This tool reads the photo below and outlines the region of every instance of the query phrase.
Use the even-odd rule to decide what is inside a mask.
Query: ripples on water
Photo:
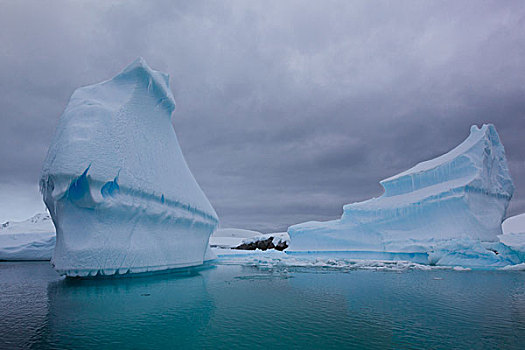
[[[220,265],[206,269],[146,277],[110,280],[66,280],[57,276],[48,263],[0,263],[0,349],[33,348],[37,349],[60,348],[101,349],[105,348],[134,349],[173,348],[289,348],[304,349],[349,348],[382,349],[388,348],[417,349],[457,348],[470,349],[523,349],[525,342],[525,273],[497,271],[458,271],[446,270],[424,271],[407,269],[402,272],[386,272],[374,270],[348,270],[338,271],[322,268],[294,266],[282,267],[267,266],[263,268],[235,265]]]

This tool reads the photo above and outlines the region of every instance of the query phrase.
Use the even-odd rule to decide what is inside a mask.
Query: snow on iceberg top
[[[112,80],[121,79],[125,81],[127,79],[137,77],[138,79],[142,79],[143,83],[148,83],[148,91],[158,98],[159,105],[164,106],[171,114],[175,108],[175,101],[169,85],[169,75],[165,73],[157,71],[151,69],[143,58],[139,57]]]
[[[66,192],[74,179],[85,177],[90,185],[106,186],[106,191],[116,188],[133,196],[147,198],[189,209],[217,221],[217,215],[191,173],[184,158],[171,122],[171,115],[175,107],[175,102],[169,86],[169,76],[150,68],[142,58],[138,58],[114,78],[97,84],[80,88],[75,91],[59,121],[55,135],[43,166],[41,181],[41,188],[43,192],[51,190],[53,196],[58,198]],[[100,193],[91,194],[100,197]]]
[[[411,192],[444,183],[445,187],[450,188],[449,184],[445,185],[446,182],[453,181],[454,186],[463,185],[469,185],[478,190],[489,193],[502,195],[506,197],[512,197],[514,188],[507,165],[504,148],[500,141],[498,133],[492,124],[484,124],[480,129],[474,124],[470,130],[470,134],[465,141],[447,153],[434,159],[420,163],[413,167],[401,173],[380,181],[385,190],[385,197]]]

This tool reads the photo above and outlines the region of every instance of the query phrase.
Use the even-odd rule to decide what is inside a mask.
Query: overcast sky
[[[177,5],[172,1],[0,1],[0,221],[26,218],[43,208],[37,186],[42,163],[60,116],[75,88],[109,79],[140,55],[154,68],[168,73],[177,104],[172,120],[183,151],[193,173],[219,215],[222,227],[241,227],[265,231],[285,230],[289,225],[308,220],[326,220],[340,217],[343,204],[382,195],[378,181],[449,150],[467,138],[471,124],[494,123],[504,144],[516,189],[508,214],[525,213],[525,3],[521,1],[278,1],[182,1]]]

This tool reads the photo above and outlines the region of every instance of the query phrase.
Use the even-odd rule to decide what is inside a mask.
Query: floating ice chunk
[[[501,268],[501,270],[514,271],[525,271],[525,263],[521,263],[521,264],[512,265],[508,265]]]
[[[301,251],[342,251],[431,252],[443,242],[463,238],[478,241],[497,242],[501,229],[501,223],[514,190],[507,163],[503,146],[493,125],[489,124],[481,127],[472,126],[469,137],[461,144],[449,152],[435,159],[421,163],[410,169],[380,182],[384,189],[384,195],[366,201],[345,205],[342,219],[325,222],[309,222],[291,226],[288,231],[291,237],[290,250]],[[437,261],[453,263],[453,259],[447,260],[443,256]]]
[[[55,224],[57,233],[56,247],[52,262],[59,273],[73,276],[102,275],[154,271],[202,264],[210,235],[218,225],[217,215],[191,173],[183,156],[171,123],[171,115],[175,107],[167,75],[151,69],[143,59],[139,58],[113,79],[94,85],[77,89],[73,94],[59,123],[44,164],[40,182],[41,192]]]
[[[50,216],[46,213],[39,213],[27,220],[19,222],[7,222],[0,225],[0,260],[50,260],[55,246],[55,230]]]
[[[432,266],[427,264],[423,264],[412,261],[402,260],[359,259],[350,257],[345,257],[344,254],[331,256],[302,253],[289,253],[274,251],[276,250],[262,251],[258,250],[254,251],[218,250],[218,263],[226,265],[241,265],[255,267],[262,269],[274,269],[285,271],[291,268],[298,268],[346,271],[361,270],[387,271],[398,272],[410,270],[421,270],[425,271],[450,269],[454,269],[458,271],[464,271],[469,269],[458,267]]]

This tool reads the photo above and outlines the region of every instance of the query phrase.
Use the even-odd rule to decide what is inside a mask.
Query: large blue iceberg
[[[513,194],[514,188],[507,164],[504,148],[494,126],[489,124],[481,127],[472,126],[469,137],[453,150],[435,159],[420,163],[408,170],[380,182],[384,189],[384,195],[366,201],[345,205],[341,219],[325,222],[308,222],[292,226],[288,230],[291,237],[290,251],[351,251],[421,253],[429,254],[429,263],[469,265],[464,261],[469,261],[474,265],[500,266],[520,262],[512,253],[500,254],[499,250],[507,250],[499,243],[498,236],[502,233],[501,224]]]
[[[170,88],[168,75],[153,70],[140,58],[111,80],[75,90],[60,120],[44,164],[40,182],[41,191],[56,228],[56,247],[51,261],[58,272],[70,276],[108,275],[144,272],[191,266],[202,264],[207,250],[209,237],[218,225],[217,215],[187,166],[171,123],[171,115],[176,105]]]

